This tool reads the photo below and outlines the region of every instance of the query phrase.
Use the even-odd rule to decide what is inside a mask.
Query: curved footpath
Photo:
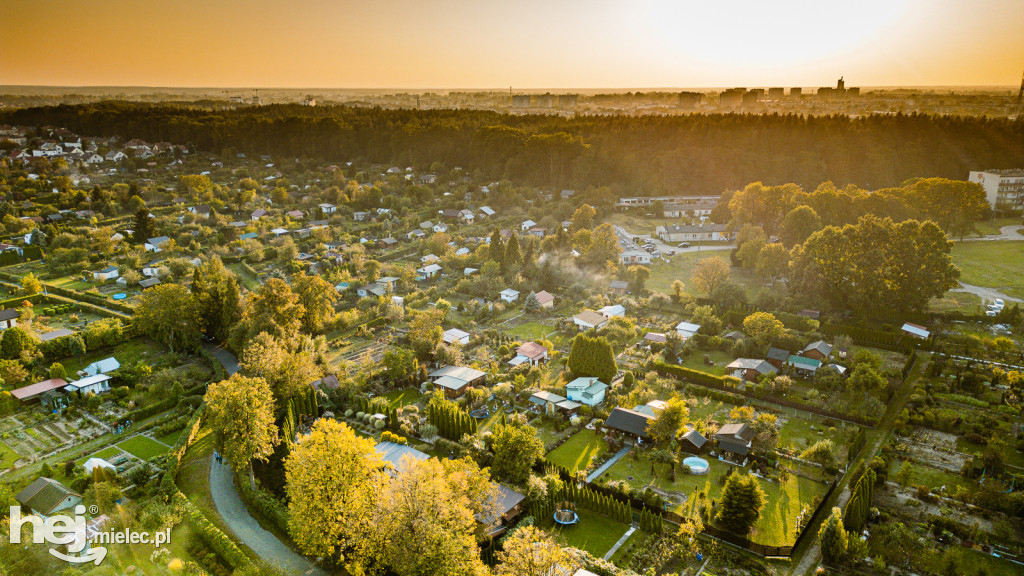
[[[230,467],[226,464],[218,464],[211,454],[209,485],[212,498],[218,513],[235,536],[266,562],[291,575],[327,576],[326,572],[315,566],[306,558],[297,553],[260,525],[249,513],[238,494]],[[221,363],[229,375],[234,374],[238,369],[237,359],[229,351],[210,345],[204,347]]]

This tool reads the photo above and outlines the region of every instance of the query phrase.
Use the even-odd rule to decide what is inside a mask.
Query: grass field
[[[967,314],[979,314],[983,312],[982,301],[980,297],[974,294],[966,292],[948,292],[941,298],[934,298],[929,301],[928,310],[931,312],[941,313],[948,312],[961,312]]]
[[[21,456],[11,448],[4,443],[0,443],[0,469],[6,469],[11,467],[15,462],[21,458]]]
[[[720,257],[729,262],[729,250],[719,246],[710,246],[699,252],[689,252],[677,254],[671,257],[669,262],[658,261],[649,266],[651,270],[651,276],[647,283],[646,288],[652,291],[667,294],[673,294],[671,284],[678,279],[684,283],[686,293],[693,295],[699,295],[691,282],[691,277],[697,261],[715,256]],[[730,277],[731,281],[744,288],[749,297],[753,297],[763,285],[749,273],[736,269],[732,269]]]
[[[548,460],[556,464],[563,466],[573,473],[579,470],[587,469],[593,459],[608,451],[608,444],[598,432],[584,429],[571,437],[563,444],[547,455]]]
[[[975,224],[975,227],[978,232],[983,235],[995,235],[1000,234],[1000,228],[1006,226],[1021,224],[1021,218],[997,218],[995,219],[982,221]]]
[[[185,427],[177,431],[172,432],[156,439],[159,441],[169,446],[173,446],[178,440],[181,435],[185,432]]]
[[[530,322],[510,329],[509,333],[518,338],[525,341],[543,339],[549,334],[555,331],[553,327],[535,322]]]
[[[164,453],[168,451],[168,447],[148,437],[140,435],[120,443],[116,446],[126,451],[143,460],[146,460]]]
[[[826,493],[827,485],[791,474],[785,483],[761,480],[759,484],[765,494],[765,504],[759,519],[750,535],[751,539],[762,544],[772,546],[791,545],[795,540],[795,521],[804,504],[810,507],[814,497]],[[687,514],[696,513],[695,505],[698,501],[697,494],[703,492],[707,498],[720,499],[723,485],[722,478],[730,467],[735,469],[733,473],[747,473],[748,469],[741,469],[710,458],[711,467],[707,475],[699,476],[677,473],[675,482],[671,481],[667,465],[657,465],[656,475],[651,475],[651,466],[644,453],[637,461],[630,455],[620,460],[603,476],[605,480],[624,480],[637,489],[652,483],[661,489],[685,493],[688,497],[687,502],[675,508],[676,513]]]
[[[1024,298],[1024,241],[981,241],[977,242],[959,242],[955,244],[952,253],[953,261],[961,270],[961,279],[964,283],[995,289],[1018,298]]]
[[[76,460],[76,464],[80,466],[89,459],[94,457],[103,459],[108,461],[120,454],[121,454],[122,450],[115,446],[111,446],[97,452],[86,457]]]
[[[389,400],[392,407],[396,408],[398,407],[416,403],[422,396],[418,389],[411,388],[408,388],[400,390],[394,390],[384,394],[384,397]]]
[[[564,538],[567,545],[585,550],[599,558],[603,557],[611,548],[626,532],[629,526],[624,523],[615,521],[610,518],[581,508],[576,511],[581,521],[575,525],[563,526],[556,526],[552,518],[546,518],[538,525]]]
[[[912,486],[924,485],[935,491],[944,486],[948,489],[958,486],[968,488],[977,487],[977,482],[960,475],[922,465],[905,462],[901,463],[895,461],[890,464],[889,473],[890,480],[895,480],[903,467],[910,466],[911,474],[907,485]]]
[[[698,351],[691,353],[685,358],[681,364],[682,366],[703,372],[721,376],[725,374],[726,370],[726,365],[732,362],[736,358],[730,354],[716,350],[713,350],[708,352]],[[704,359],[706,353],[714,363],[714,366],[705,365]]]
[[[259,288],[260,284],[261,284],[259,280],[245,269],[240,263],[226,265],[228,269],[235,273],[238,278],[240,283],[248,290],[253,291]]]

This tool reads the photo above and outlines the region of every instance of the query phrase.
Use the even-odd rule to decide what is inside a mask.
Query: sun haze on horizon
[[[377,0],[371,4],[346,0],[184,0],[61,2],[54,0],[6,0],[0,8],[0,81],[7,85],[334,88],[609,88],[755,86],[821,86],[844,74],[852,86],[1009,86],[1018,83],[1024,62],[1024,2],[1017,0],[862,0],[855,4],[797,0],[737,0],[718,4],[680,0],[523,0],[515,2]]]

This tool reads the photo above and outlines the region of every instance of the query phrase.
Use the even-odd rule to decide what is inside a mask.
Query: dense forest
[[[625,194],[705,194],[740,188],[752,181],[776,184],[794,182],[810,189],[824,181],[873,189],[895,186],[912,177],[966,178],[969,170],[1019,167],[1024,161],[1024,120],[904,115],[806,117],[793,115],[580,116],[571,118],[539,115],[511,116],[488,111],[383,109],[279,105],[222,110],[204,109],[195,105],[104,102],[94,104],[22,109],[0,114],[0,122],[19,125],[62,126],[86,136],[110,136],[187,144],[216,154],[224,151],[428,167],[438,161],[449,168],[458,166],[483,179],[508,178],[524,184],[558,187],[610,186]]]

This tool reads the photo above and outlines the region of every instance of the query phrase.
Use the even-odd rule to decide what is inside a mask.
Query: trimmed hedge
[[[695,383],[716,386],[722,386],[732,388],[737,388],[741,380],[731,376],[719,376],[677,365],[671,365],[659,360],[652,363],[652,369],[662,373]]]
[[[177,406],[182,399],[193,395],[202,394],[205,384],[202,384],[186,390],[181,397],[173,397],[155,403],[151,405],[128,413],[125,418],[137,422],[154,415],[171,409]]]
[[[201,511],[180,491],[176,491],[172,498],[186,509],[193,527],[199,532],[200,539],[212,549],[220,557],[234,569],[240,569],[251,565],[251,561],[231,539],[205,517]]]
[[[250,489],[249,479],[236,475],[236,485],[239,489],[240,496],[249,510],[253,511],[266,522],[274,526],[283,534],[290,534],[289,529],[290,512],[284,504],[270,493],[257,485],[256,490]]]

